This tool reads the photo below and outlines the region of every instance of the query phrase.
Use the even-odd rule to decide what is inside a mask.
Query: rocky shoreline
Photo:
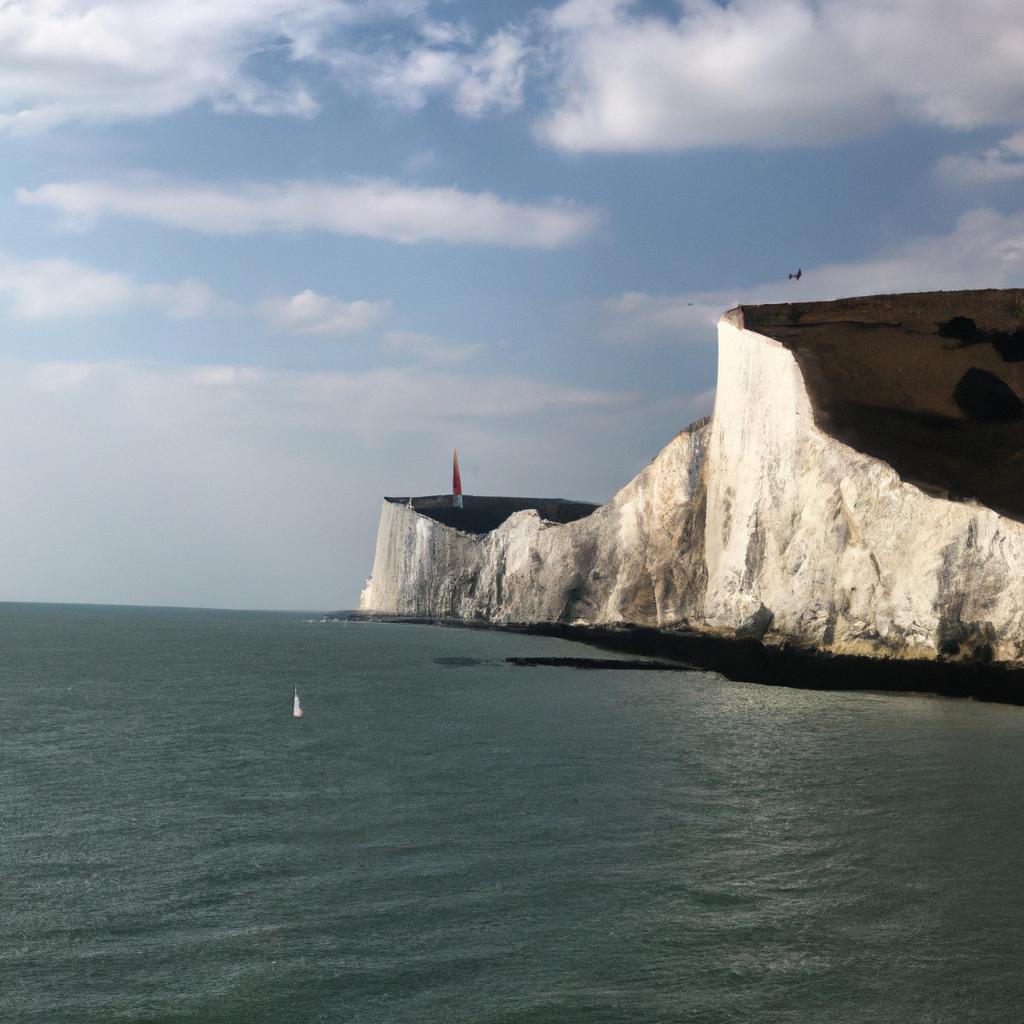
[[[354,621],[428,625],[449,628],[493,630],[556,638],[582,643],[604,650],[656,660],[642,666],[666,668],[669,661],[677,671],[697,670],[717,673],[732,681],[801,689],[832,691],[850,690],[928,694],[1024,706],[1024,668],[983,662],[924,659],[884,659],[854,655],[837,655],[801,645],[770,645],[755,637],[731,637],[684,630],[666,631],[630,625],[587,626],[564,623],[497,623],[396,615],[380,615],[354,611],[327,614],[325,621]]]

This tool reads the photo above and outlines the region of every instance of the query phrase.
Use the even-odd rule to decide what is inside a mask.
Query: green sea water
[[[589,649],[551,639],[417,626],[305,621],[302,615],[2,604],[0,620],[0,1019],[6,1024],[84,1024],[94,1022],[481,1022],[722,1022],[1010,1022],[1024,1019],[1024,709],[916,696],[813,692],[730,683],[713,674],[518,668],[506,656],[595,654]],[[302,696],[306,718],[290,718],[293,685]]]

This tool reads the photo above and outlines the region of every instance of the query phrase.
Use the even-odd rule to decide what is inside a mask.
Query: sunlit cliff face
[[[576,522],[548,523],[534,510],[518,511],[490,532],[476,536],[451,529],[401,504],[385,503],[373,573],[363,597],[364,609],[497,622],[568,622],[694,629],[801,645],[838,654],[1012,663],[1024,662],[1024,525],[1019,521],[1018,452],[1024,451],[1021,367],[1016,360],[1022,292],[1008,291],[874,297],[826,303],[736,308],[719,324],[719,376],[714,419],[683,432],[609,502]]]
[[[797,359],[820,428],[850,446],[889,463],[905,479],[932,493],[960,500],[972,499],[1016,519],[1024,514],[1024,291],[1010,289],[869,297],[831,302],[742,308],[745,327],[785,344]]]

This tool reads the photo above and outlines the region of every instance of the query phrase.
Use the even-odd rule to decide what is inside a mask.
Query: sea
[[[121,1022],[449,1024],[945,1022],[1024,1021],[1024,708],[914,695],[813,691],[734,683],[712,673],[516,666],[507,657],[605,657],[593,649],[551,638],[417,625],[320,621],[308,614],[2,604],[0,617],[0,1019],[6,1024]],[[291,716],[294,688],[307,714]]]

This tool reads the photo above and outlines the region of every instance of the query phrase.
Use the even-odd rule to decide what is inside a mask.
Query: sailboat
[[[300,718],[304,716],[304,713],[301,707],[299,697],[297,693],[297,686],[294,691],[293,702],[293,708],[292,715],[296,718]]]

